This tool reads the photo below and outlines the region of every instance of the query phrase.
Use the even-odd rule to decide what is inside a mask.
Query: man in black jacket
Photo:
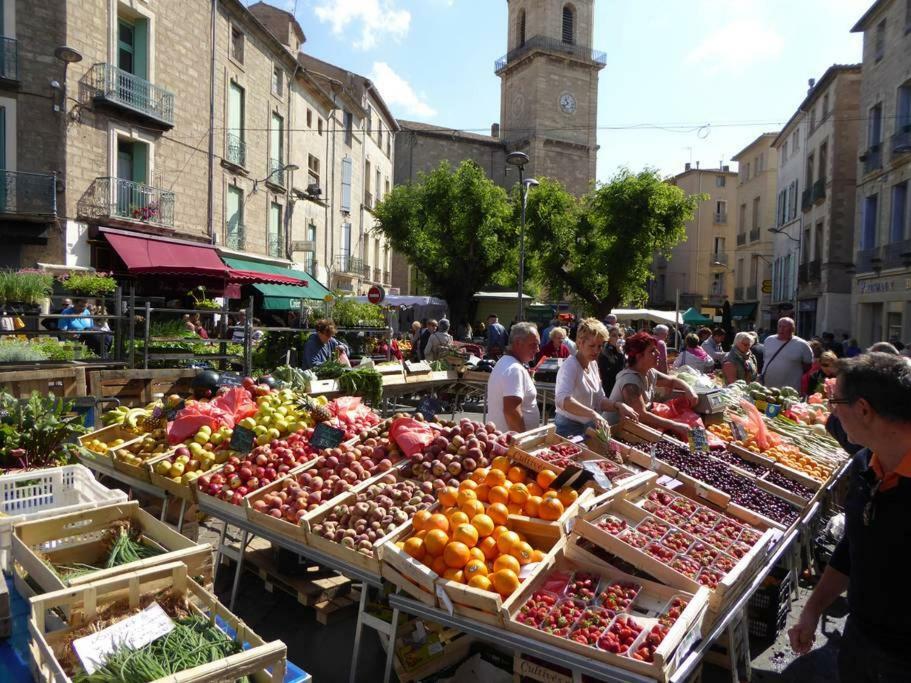
[[[789,632],[792,648],[801,655],[811,648],[821,613],[846,589],[850,611],[839,650],[840,681],[855,683],[892,683],[911,679],[911,594],[906,583],[911,556],[911,359],[875,352],[840,361],[836,389],[830,403],[850,442],[864,446],[852,459],[849,490],[845,506],[845,533],[796,624]]]

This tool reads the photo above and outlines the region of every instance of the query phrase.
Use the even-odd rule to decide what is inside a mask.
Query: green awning
[[[754,319],[758,304],[754,302],[755,303],[742,303],[734,304],[731,308],[731,316],[732,320],[741,320]]]
[[[305,286],[270,284],[256,284],[252,285],[263,295],[263,309],[277,311],[298,310],[301,300],[310,300],[322,302],[331,292],[322,285],[312,276],[304,272],[280,266],[243,258],[222,256],[223,261],[231,268],[294,277],[307,282]]]
[[[691,325],[702,324],[709,324],[712,322],[712,318],[706,316],[693,307],[691,307],[683,313],[682,319],[684,323]]]

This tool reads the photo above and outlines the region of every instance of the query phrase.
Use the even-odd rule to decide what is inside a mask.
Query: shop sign
[[[893,280],[879,282],[871,281],[858,281],[858,290],[859,294],[869,294],[886,293],[895,291],[896,280]]]
[[[767,279],[762,281],[761,291],[765,294],[772,294],[772,280]]]

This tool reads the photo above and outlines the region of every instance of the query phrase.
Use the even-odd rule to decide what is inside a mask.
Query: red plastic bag
[[[421,451],[432,442],[435,437],[435,433],[427,423],[406,417],[393,420],[389,432],[389,438],[397,444],[402,452],[409,457]]]
[[[369,411],[368,407],[362,404],[360,397],[344,396],[336,399],[330,402],[327,407],[333,414],[344,420],[349,421]]]
[[[256,414],[258,407],[251,397],[248,391],[242,387],[232,387],[223,394],[220,395],[209,403],[232,416],[235,424],[246,417],[250,417]]]
[[[688,399],[682,397],[678,397],[664,403],[656,402],[652,404],[651,409],[652,413],[661,417],[683,423],[688,425],[692,428],[704,428],[704,424],[700,416],[691,409]],[[710,447],[719,448],[723,446],[723,442],[717,436],[706,430],[706,439]]]
[[[733,414],[730,419],[735,419],[744,427],[747,432],[755,437],[756,444],[759,448],[763,452],[781,443],[781,439],[779,435],[767,429],[762,416],[754,404],[744,398],[740,402],[740,406],[744,411],[746,415],[743,419]]]
[[[168,433],[168,443],[173,444],[179,443],[193,436],[202,426],[207,425],[214,431],[222,426],[234,427],[235,421],[232,415],[216,405],[215,402],[205,403],[194,401],[188,401],[185,406],[178,414],[175,420],[169,424]]]

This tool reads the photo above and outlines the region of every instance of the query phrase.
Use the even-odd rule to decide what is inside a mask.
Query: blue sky
[[[861,61],[861,37],[848,31],[873,0],[711,0],[661,1],[596,0],[595,48],[607,53],[607,66],[600,73],[598,118],[599,140],[598,181],[606,181],[621,165],[637,170],[650,165],[668,175],[682,171],[685,161],[700,162],[704,168],[726,162],[760,133],[780,129],[806,94],[808,78],[819,78],[831,63],[853,63]],[[295,12],[307,36],[306,52],[374,79],[395,116],[456,128],[485,132],[499,117],[500,85],[493,71],[494,61],[506,52],[507,0],[268,0],[272,4]]]

